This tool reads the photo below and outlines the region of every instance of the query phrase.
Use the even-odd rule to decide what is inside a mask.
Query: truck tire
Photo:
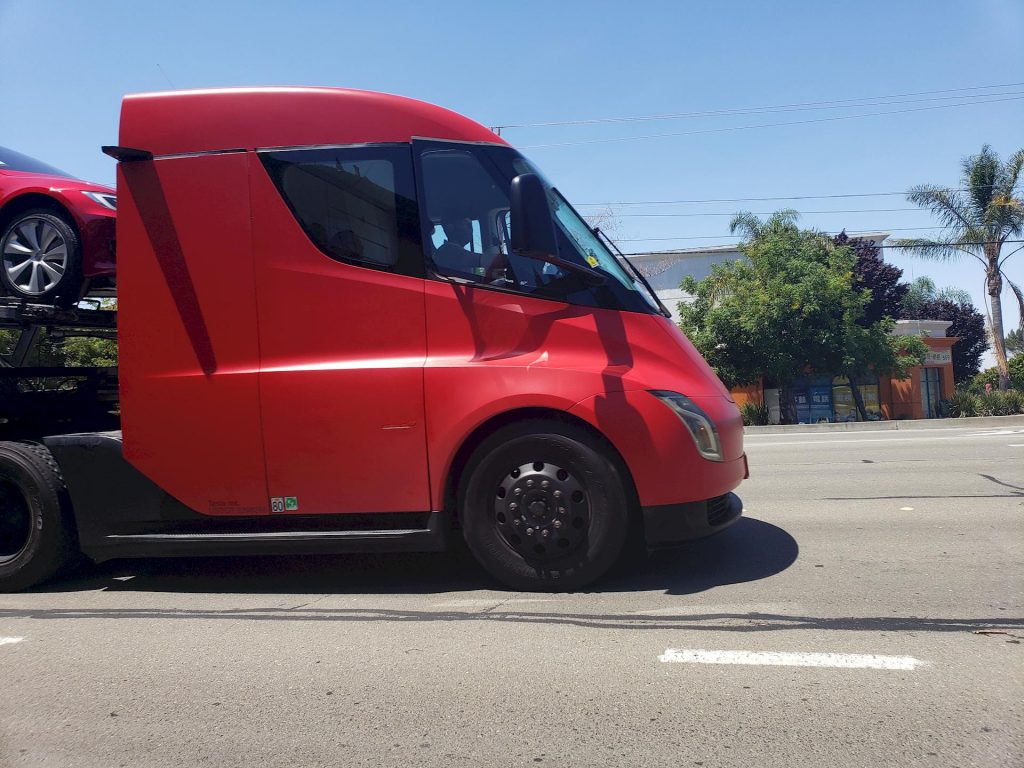
[[[460,520],[466,544],[478,562],[494,577],[513,589],[540,591],[573,591],[590,584],[605,574],[621,554],[628,532],[630,516],[624,482],[616,463],[609,458],[609,449],[581,428],[556,422],[533,420],[508,426],[487,437],[470,456],[458,498]]]
[[[23,442],[0,442],[0,592],[20,591],[50,578],[71,560],[77,550],[76,539],[67,514],[66,490],[58,467],[48,449],[40,444]]]

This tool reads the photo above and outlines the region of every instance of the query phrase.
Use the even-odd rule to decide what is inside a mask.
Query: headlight
[[[116,194],[88,191],[81,192],[92,201],[107,209],[116,211]]]
[[[717,461],[723,460],[720,442],[715,425],[703,410],[684,395],[670,391],[652,390],[650,392],[673,411],[688,429],[700,454],[707,459]]]

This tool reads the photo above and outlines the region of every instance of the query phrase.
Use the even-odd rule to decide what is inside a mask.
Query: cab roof
[[[159,92],[129,95],[122,102],[119,145],[149,152],[156,156],[243,149],[410,141],[417,137],[448,140],[505,144],[501,138],[480,124],[449,110],[410,98],[376,92],[326,87],[258,87]]]

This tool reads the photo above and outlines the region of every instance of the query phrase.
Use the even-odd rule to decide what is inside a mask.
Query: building
[[[869,417],[880,419],[905,419],[934,418],[941,415],[941,403],[954,389],[951,349],[958,339],[946,335],[950,322],[923,319],[897,321],[894,335],[920,335],[929,349],[924,365],[915,367],[906,381],[879,376],[857,384]],[[681,281],[689,275],[699,280],[709,276],[713,264],[745,258],[737,246],[717,246],[629,255],[678,323],[678,304],[693,299],[680,288]],[[853,393],[845,377],[816,376],[797,380],[792,386],[799,423],[857,420]],[[780,418],[779,389],[772,382],[763,380],[757,384],[732,390],[737,403],[755,402],[767,405],[773,422],[778,423]],[[858,238],[881,244],[888,238],[889,232],[858,233]]]

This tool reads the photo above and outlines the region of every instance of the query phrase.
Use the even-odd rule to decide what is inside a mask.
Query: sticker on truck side
[[[271,497],[270,502],[271,514],[280,514],[286,512],[293,512],[299,510],[298,498],[292,495],[287,497]]]

